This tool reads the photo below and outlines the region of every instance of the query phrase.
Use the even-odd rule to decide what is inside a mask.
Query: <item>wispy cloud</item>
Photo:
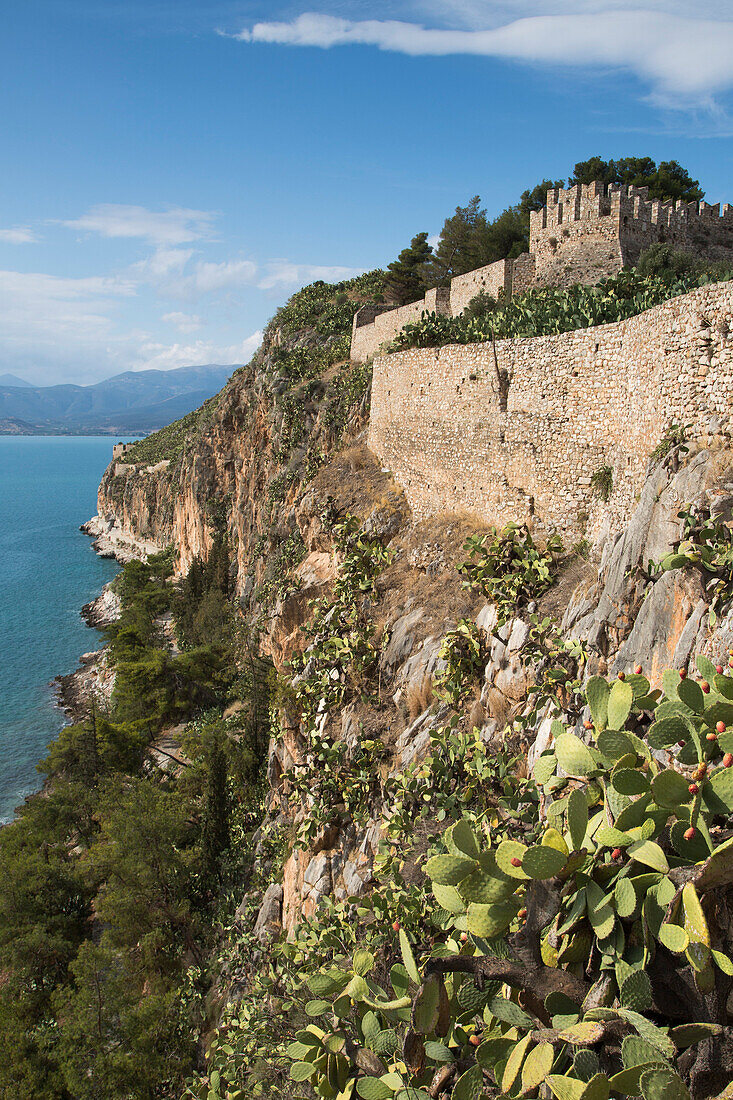
[[[260,289],[269,290],[277,288],[283,288],[301,286],[319,280],[330,282],[337,282],[355,277],[363,272],[363,268],[354,268],[339,266],[323,266],[294,263],[286,259],[270,260],[265,266],[265,270],[257,284]]]
[[[0,229],[0,241],[15,244],[32,243],[36,242],[38,238],[33,230],[26,226],[16,226],[16,227]]]
[[[107,238],[140,238],[159,246],[173,246],[212,237],[212,224],[216,216],[213,212],[174,207],[161,211],[153,211],[141,206],[118,204],[99,204],[92,207],[87,213],[76,219],[64,221],[64,225],[70,228],[97,234]]]
[[[690,18],[656,7],[651,10],[620,10],[607,1],[601,10],[587,10],[592,4],[581,5],[581,10],[559,15],[531,15],[485,29],[444,29],[396,20],[351,20],[314,12],[305,13],[290,21],[257,23],[234,36],[244,42],[330,48],[347,45],[361,45],[417,56],[476,55],[537,64],[628,69],[650,86],[653,99],[669,107],[712,107],[716,95],[733,88],[733,22],[720,18]],[[477,19],[478,11],[464,14]]]
[[[134,283],[125,279],[97,277],[67,278],[41,273],[29,273],[0,270],[0,328],[6,338],[27,330],[29,323],[33,326],[38,337],[53,341],[61,336],[83,338],[82,330],[106,328],[109,323],[109,311],[119,299],[133,296],[136,289]]]
[[[138,351],[133,369],[172,369],[176,367],[216,363],[238,365],[247,363],[262,342],[262,331],[257,331],[240,343],[231,345],[222,345],[214,341],[199,340],[189,344],[178,343],[170,345],[150,341],[142,344]]]
[[[132,266],[131,272],[134,278],[153,286],[162,298],[193,302],[207,296],[234,292],[239,289],[250,287],[268,291],[293,289],[317,280],[338,281],[356,276],[362,272],[362,268],[297,263],[286,259],[273,259],[260,265],[251,260],[239,258],[218,262],[195,259],[193,251],[182,249],[160,249],[144,260]]]
[[[195,259],[193,251],[182,249],[160,249],[147,258],[134,265],[131,270],[133,277],[144,283],[152,285],[160,297],[174,300],[195,301],[207,295],[231,291],[239,287],[255,284],[259,267],[254,262],[246,259],[235,259],[218,262]]]
[[[161,318],[164,323],[174,325],[181,332],[185,334],[191,333],[198,330],[202,327],[202,322],[199,316],[178,311],[165,313]]]

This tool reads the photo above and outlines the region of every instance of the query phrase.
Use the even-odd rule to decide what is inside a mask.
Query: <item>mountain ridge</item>
[[[4,385],[1,379],[15,376],[0,376],[0,434],[68,434],[73,432],[110,434],[134,431],[154,431],[196,408],[221,389],[237,365],[206,364],[169,370],[128,371],[88,386],[62,384],[46,387],[35,387],[27,384]]]

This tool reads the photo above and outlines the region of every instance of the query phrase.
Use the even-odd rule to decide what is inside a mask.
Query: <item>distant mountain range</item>
[[[219,391],[237,366],[211,364],[167,370],[128,371],[96,384],[86,386],[66,385],[35,387],[11,374],[0,375],[0,434],[124,434],[152,432],[182,417]]]
[[[0,375],[0,387],[11,387],[32,388],[31,384],[24,380],[14,375],[7,373]]]

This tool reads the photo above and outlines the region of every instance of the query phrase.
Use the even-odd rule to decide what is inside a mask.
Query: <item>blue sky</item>
[[[0,46],[0,137],[3,153],[0,181],[0,374],[9,371],[36,383],[91,382],[125,369],[247,361],[269,316],[299,286],[316,278],[337,279],[389,262],[418,230],[435,234],[455,206],[479,192],[490,212],[497,212],[544,176],[564,177],[586,156],[646,155],[682,161],[701,182],[710,201],[733,201],[733,11],[729,0],[626,0],[503,0],[259,3],[212,0],[7,0]]]

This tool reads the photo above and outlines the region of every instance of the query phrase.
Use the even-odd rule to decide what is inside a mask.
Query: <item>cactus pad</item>
[[[555,848],[542,845],[536,845],[528,849],[523,859],[522,868],[531,879],[546,879],[553,878],[561,872],[566,862],[566,856]]]
[[[571,776],[585,777],[597,770],[596,761],[589,749],[580,739],[570,732],[565,732],[556,739],[555,749],[556,755],[559,763],[565,773]]]

